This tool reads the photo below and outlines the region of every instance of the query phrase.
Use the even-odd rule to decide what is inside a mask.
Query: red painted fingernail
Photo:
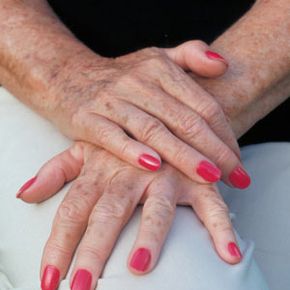
[[[228,62],[219,54],[215,52],[209,50],[205,52],[205,53],[209,59],[216,60],[220,60],[226,63]]]
[[[229,176],[229,180],[233,186],[240,189],[244,189],[248,187],[249,186],[251,182],[251,178],[250,177],[247,173],[242,167],[238,166],[231,172]]]
[[[130,262],[130,267],[131,267],[140,272],[143,272],[147,270],[149,266],[151,259],[151,254],[149,250],[144,248],[139,248],[133,255]]]
[[[230,242],[228,245],[228,250],[231,255],[235,257],[239,257],[237,258],[242,259],[242,254],[239,248],[236,244],[235,242]]]
[[[32,184],[36,181],[37,177],[38,176],[36,176],[32,178],[27,181],[18,191],[16,197],[19,198],[20,198],[22,193],[27,190],[31,185],[32,187]]]
[[[139,164],[152,171],[155,171],[159,169],[161,165],[161,161],[156,158],[150,155],[146,154],[142,154],[139,158],[138,163],[139,161]]]
[[[45,268],[41,281],[41,289],[44,290],[56,290],[58,287],[59,282],[60,278],[60,272],[56,267],[49,265]]]
[[[207,181],[210,182],[217,182],[221,177],[221,170],[211,163],[207,161],[201,161],[198,166],[196,170],[197,173]]]
[[[71,285],[71,289],[74,290],[89,290],[91,289],[92,277],[91,273],[88,271],[84,269],[79,269],[75,274]]]

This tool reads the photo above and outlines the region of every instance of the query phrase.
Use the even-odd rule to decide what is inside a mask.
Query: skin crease
[[[287,78],[289,74],[289,63],[286,55],[289,47],[287,35],[288,34],[289,20],[286,15],[289,10],[289,1],[259,1],[249,13],[231,29],[219,38],[212,46],[230,61],[230,68],[226,75],[215,80],[196,79],[209,91],[213,93],[222,105],[232,123],[237,136],[246,131],[256,121],[288,97],[289,89],[289,82]],[[25,89],[27,94],[34,90],[46,88],[43,79],[48,79],[52,82],[58,77],[61,65],[66,66],[68,57],[61,56],[61,60],[53,57],[46,63],[53,67],[49,72],[40,68],[40,71],[33,72],[33,77],[26,73],[35,60],[28,55],[27,63],[15,62],[11,61],[3,51],[3,43],[1,43],[1,61],[3,65],[0,72],[1,80],[13,92],[23,94],[19,84],[25,84]],[[250,25],[252,31],[254,26],[257,30],[255,37],[256,41],[251,41],[253,36],[248,34]],[[74,41],[72,41],[72,49],[77,55],[84,52],[78,50],[77,46],[73,45]],[[65,29],[62,34],[70,41],[72,36]],[[35,106],[33,98],[29,100],[31,107]],[[255,52],[261,51],[261,47],[268,50],[260,54]],[[49,105],[41,109],[45,112],[49,109]],[[279,22],[285,25],[273,25]],[[258,33],[262,29],[265,34]],[[265,29],[268,24],[271,29]],[[10,1],[3,1],[4,5]],[[243,121],[250,117],[250,121]],[[21,6],[20,2],[14,2]],[[269,57],[275,54],[275,58]],[[268,62],[268,58],[274,60]],[[4,15],[1,11],[0,17]],[[280,49],[286,47],[285,51]],[[239,46],[239,50],[234,49]],[[26,192],[28,197],[30,192]]]

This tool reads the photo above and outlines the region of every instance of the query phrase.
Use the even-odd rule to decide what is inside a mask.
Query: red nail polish
[[[225,59],[219,54],[215,52],[211,51],[207,50],[209,51],[206,51],[205,53],[209,59],[216,60],[220,60],[226,63],[227,63]]]
[[[27,181],[18,191],[16,197],[19,198],[20,198],[22,193],[27,190],[31,185],[32,187],[32,184],[36,181],[37,177],[38,176],[36,176],[32,178]]]
[[[201,162],[200,162],[196,170],[197,173],[207,181],[210,182],[217,182],[221,177],[221,170],[211,163],[207,161],[203,161]]]
[[[60,276],[60,272],[56,267],[49,265],[45,268],[41,281],[41,289],[44,290],[56,290],[58,287]]]
[[[242,259],[242,254],[239,248],[236,244],[235,242],[230,242],[228,245],[228,250],[231,255],[235,257],[239,257],[237,258]]]
[[[139,164],[152,171],[155,171],[159,169],[161,165],[161,161],[156,158],[150,155],[146,154],[142,154],[139,158],[138,163],[139,161]]]
[[[249,186],[251,182],[251,178],[250,177],[244,169],[239,166],[238,166],[231,172],[229,176],[229,180],[233,186],[240,189],[244,189],[248,187]]]
[[[130,267],[131,267],[140,272],[144,272],[148,269],[151,259],[151,254],[149,250],[144,248],[139,248],[133,255],[130,262]]]
[[[88,271],[84,269],[79,269],[75,274],[71,285],[71,289],[74,290],[89,290],[91,289],[92,277],[91,273]]]

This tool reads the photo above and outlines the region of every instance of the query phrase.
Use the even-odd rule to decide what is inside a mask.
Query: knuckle
[[[200,208],[204,214],[211,216],[212,214],[215,215],[216,213],[220,213],[227,214],[228,212],[228,208],[224,201],[220,195],[216,190],[214,186],[210,185],[202,185],[202,189],[199,193],[195,195],[194,202],[194,206]]]
[[[207,120],[209,121],[219,119],[221,119],[221,117],[224,117],[224,113],[221,107],[216,101],[212,100],[211,101],[207,103],[203,110],[204,115]]]
[[[158,56],[163,55],[163,53],[162,49],[158,48],[159,47],[151,46],[153,47],[148,47],[143,49],[143,52],[147,55],[153,58],[154,57],[160,57]]]
[[[72,225],[73,224],[80,224],[87,221],[89,209],[90,207],[86,199],[80,195],[76,198],[71,198],[64,200],[59,209],[56,216],[57,220],[59,223]]]
[[[164,68],[165,66],[166,68],[168,63],[167,60],[164,56],[164,55],[159,54],[154,57],[152,57],[149,61],[149,65],[154,68],[155,68],[159,69],[158,68],[163,70]]]
[[[230,214],[228,208],[224,202],[219,198],[212,198],[211,203],[209,207],[208,213],[209,217],[213,219],[217,219],[221,218],[223,219]]]
[[[91,245],[82,245],[79,251],[82,256],[83,257],[87,257],[93,261],[94,261],[95,264],[99,264],[102,265],[106,262],[107,256],[106,252],[108,252],[104,249],[100,249],[96,248]]]
[[[132,152],[131,148],[132,142],[131,144],[130,140],[124,140],[122,144],[121,143],[119,148],[120,152],[120,155],[123,156],[128,157],[126,156],[130,155],[130,151]]]
[[[232,231],[232,225],[230,221],[229,214],[229,210],[227,206],[224,201],[215,194],[215,195],[209,194],[211,195],[205,194],[203,194],[199,201],[202,205],[201,206],[201,213],[203,222],[205,223],[208,228],[213,230],[217,232]]]
[[[148,118],[148,120],[145,120],[143,129],[142,130],[141,137],[143,142],[149,143],[153,142],[156,138],[160,138],[160,136],[166,129],[164,125],[158,120],[154,118]]]
[[[179,166],[183,166],[188,163],[189,153],[189,152],[186,146],[176,146],[175,148],[175,152],[173,152],[174,158],[175,163],[181,165]]]
[[[164,69],[164,67],[167,67],[168,63],[168,58],[162,49],[155,47],[151,47],[146,49],[145,49],[147,56],[145,63],[145,68],[152,69]]]
[[[114,85],[115,87],[115,91],[118,92],[127,91],[129,87],[135,89],[141,87],[142,83],[140,79],[140,77],[135,67],[134,66],[129,69],[128,69],[127,73],[124,74],[118,77],[118,79],[115,83]]]
[[[224,164],[228,161],[232,159],[233,159],[233,155],[232,151],[225,146],[219,146],[220,148],[217,147],[216,149],[217,155],[216,153],[216,158],[215,163],[219,165],[220,164]]]
[[[201,134],[205,132],[206,126],[205,122],[200,116],[192,114],[188,115],[187,115],[182,118],[181,119],[180,128],[182,133],[186,138],[193,139],[197,137]]]
[[[229,210],[227,206],[223,200],[219,197],[217,195],[213,195],[207,200],[204,201],[208,203],[207,204],[205,207],[206,213],[209,220],[223,220],[227,217],[229,216]]]
[[[126,200],[127,201],[121,200],[113,195],[105,200],[101,201],[101,200],[97,203],[95,207],[92,215],[89,222],[89,225],[92,226],[95,224],[119,224],[123,222],[125,216],[126,217],[127,216],[128,206],[127,204],[130,204],[130,199]]]
[[[218,208],[214,208],[212,212],[208,215],[207,220],[207,224],[209,228],[211,228],[216,231],[219,232],[231,231],[232,229],[232,225],[229,218],[229,213],[226,207],[222,208],[220,207]]]
[[[207,44],[204,42],[200,40],[190,40],[184,43],[185,48],[186,47],[191,48],[194,46],[195,47],[202,48],[207,47]]]
[[[109,126],[105,124],[99,124],[95,130],[97,138],[99,145],[104,147],[108,144],[109,144],[111,140],[111,136],[112,128]]]
[[[72,254],[68,247],[67,247],[63,244],[57,239],[52,239],[54,240],[49,240],[45,247],[45,256],[48,261],[51,260],[51,261],[56,260],[58,260],[61,256],[61,259],[66,260],[70,260]]]
[[[206,46],[208,45],[204,42],[205,41],[200,40],[193,40],[191,41],[193,45],[199,46],[203,46],[201,47]]]
[[[159,195],[161,196],[156,196],[148,198],[149,199],[145,202],[144,209],[144,225],[150,228],[154,226],[160,229],[160,230],[170,223],[175,213],[175,204],[172,203],[169,199],[164,196]]]

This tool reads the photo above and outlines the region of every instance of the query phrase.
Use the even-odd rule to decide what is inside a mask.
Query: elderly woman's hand
[[[137,167],[153,171],[159,169],[161,162],[161,158],[178,169],[194,181],[203,183],[216,182],[222,177],[227,184],[243,189],[249,185],[250,180],[239,159],[239,150],[233,133],[220,106],[215,99],[190,78],[183,69],[191,71],[201,76],[210,77],[215,77],[224,73],[227,67],[226,61],[218,55],[208,50],[208,46],[200,41],[191,41],[172,49],[147,48],[115,59],[101,58],[92,55],[80,54],[66,64],[53,79],[50,89],[45,93],[53,97],[42,98],[41,101],[54,99],[54,103],[44,106],[48,117],[69,137],[75,140],[81,140],[90,142],[107,150],[123,160]]]
[[[165,163],[158,172],[147,172],[137,169],[115,157],[106,151],[87,143],[77,142],[70,148],[52,159],[42,167],[36,177],[31,180],[21,191],[19,195],[24,201],[32,203],[44,201],[57,192],[66,182],[75,179],[69,191],[59,207],[53,223],[52,231],[44,250],[41,268],[42,282],[42,290],[55,290],[60,280],[66,275],[76,248],[78,248],[76,259],[72,274],[72,289],[78,289],[89,290],[94,288],[107,260],[122,229],[126,224],[139,203],[144,203],[141,225],[137,238],[128,260],[128,267],[133,273],[142,274],[151,271],[156,264],[163,244],[173,220],[177,204],[191,206],[210,233],[216,250],[220,257],[229,263],[238,263],[242,257],[236,242],[227,208],[220,195],[216,186],[212,185],[195,183],[177,170]]]

